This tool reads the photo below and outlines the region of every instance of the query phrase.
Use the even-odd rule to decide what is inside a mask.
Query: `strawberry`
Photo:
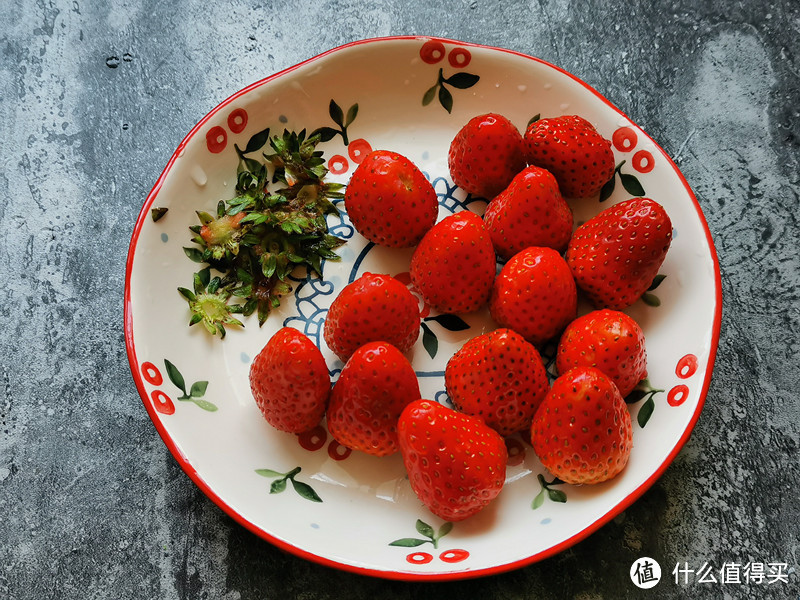
[[[310,430],[318,424],[324,415],[331,388],[331,383],[327,366],[321,352],[304,333],[289,327],[284,327],[274,334],[252,362],[249,373],[249,379],[252,393],[258,406],[266,420],[274,427],[284,432],[301,433]]]
[[[506,118],[498,114],[490,113],[474,117],[462,127],[452,141],[449,148],[448,159],[449,170],[454,183],[469,193],[487,199],[491,199],[502,191],[521,170],[526,166],[524,140],[518,129]]]
[[[672,234],[671,221],[661,205],[648,198],[634,198],[606,209],[576,229],[570,242],[565,257],[578,286],[584,291],[595,306],[620,310],[634,303],[649,288],[665,258],[671,242]]]
[[[456,411],[429,400],[417,400],[406,407],[398,421],[398,434],[401,453],[412,489],[425,506],[435,515],[449,522],[462,520],[480,511],[499,494],[505,482],[507,451],[503,438],[479,419]]]
[[[345,192],[345,207],[351,221],[358,232],[369,240],[379,245],[401,248],[414,246],[435,223],[438,213],[438,198],[431,184],[413,162],[399,153],[382,150],[376,150],[367,155],[353,173]]]
[[[324,339],[330,349],[344,362],[361,346],[372,341],[385,341],[395,346],[402,352],[409,351],[418,338],[420,329],[420,315],[418,301],[404,284],[389,275],[366,273],[343,288],[331,304],[324,325]]]
[[[411,260],[410,273],[412,282],[428,305],[444,313],[464,313],[476,310],[487,303],[496,271],[495,255],[491,240],[484,228],[482,219],[470,211],[462,211],[445,218],[428,232],[415,250]]]
[[[534,414],[549,388],[548,378],[540,355],[536,348],[517,333],[509,329],[498,329],[473,338],[464,344],[452,357],[446,365],[445,376],[446,390],[456,410],[478,417],[502,436],[509,436],[517,432],[529,429]]]
[[[507,260],[520,251],[530,246],[541,246],[553,248],[561,252],[565,250],[572,233],[573,225],[572,210],[563,198],[553,175],[544,169],[534,166],[529,166],[515,176],[510,185],[490,202],[484,215],[485,226],[489,232],[495,249],[498,255]]]
[[[494,283],[489,306],[492,317],[501,326],[514,330],[534,345],[540,345],[561,333],[568,323],[575,318],[577,311],[577,292],[574,280],[566,263],[559,253],[551,248],[530,247],[517,254],[505,264]]]
[[[568,325],[561,337],[557,351],[556,366],[559,373],[564,373],[571,368],[578,366],[591,366],[599,369],[614,381],[624,399],[647,374],[647,363],[644,334],[641,328],[633,318],[624,313],[614,310],[604,309],[591,312],[578,318]]]
[[[377,456],[385,456],[397,452],[397,420],[407,404],[421,397],[417,377],[410,363],[398,349],[388,343],[379,341],[366,344],[358,349],[346,363],[332,391],[327,416],[327,424],[330,432],[339,443],[349,448]]]
[[[600,371],[592,367],[576,367],[561,375],[555,382],[537,411],[531,427],[531,439],[534,450],[545,468],[564,482],[574,484],[592,484],[608,480],[618,474],[627,464],[632,447],[632,429],[631,418],[624,401],[613,381]]]
[[[590,122],[576,115],[567,115],[559,117],[540,119],[530,124],[525,133],[525,138],[528,162],[548,170],[555,176],[562,194],[570,198],[585,198],[595,196],[614,174],[615,168],[614,157],[610,141],[601,136]]]

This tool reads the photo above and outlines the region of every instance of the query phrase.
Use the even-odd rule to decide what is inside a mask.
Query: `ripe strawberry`
[[[376,456],[385,456],[397,452],[397,420],[407,404],[421,397],[417,377],[410,363],[398,349],[385,342],[371,342],[359,348],[346,363],[332,391],[327,416],[328,429],[335,439],[344,446]]]
[[[582,366],[590,366],[599,369],[614,381],[624,399],[647,374],[647,362],[645,346],[645,339],[642,329],[634,319],[626,314],[618,311],[604,309],[591,312],[578,318],[568,325],[561,337],[557,351],[556,366],[559,373],[564,373],[573,367]]]
[[[367,239],[379,245],[402,248],[414,246],[435,223],[438,212],[438,198],[431,184],[417,167],[407,158],[395,152],[376,150],[367,155],[355,170],[347,186],[345,196],[345,208],[356,230]]]
[[[505,482],[507,451],[503,438],[477,418],[463,414],[429,400],[417,400],[406,407],[397,423],[400,449],[412,489],[425,506],[435,515],[449,522],[462,520],[480,511],[499,494]]]
[[[449,170],[454,183],[469,193],[483,198],[490,199],[499,194],[526,165],[525,158],[524,140],[518,129],[506,118],[498,114],[490,113],[472,118],[457,134],[449,147],[448,160]]]
[[[591,367],[576,367],[558,378],[537,411],[531,427],[531,439],[534,450],[546,469],[564,482],[574,484],[592,484],[608,480],[618,474],[627,464],[632,447],[632,431],[631,418],[623,399],[614,383],[600,371]]]
[[[324,339],[330,349],[344,362],[361,346],[372,341],[385,341],[395,346],[402,352],[409,351],[418,338],[420,329],[420,316],[418,302],[405,285],[389,275],[366,273],[343,288],[331,304],[324,325]]]
[[[540,119],[531,124],[525,133],[528,162],[551,171],[558,182],[562,194],[569,198],[584,198],[593,196],[599,193],[603,185],[614,175],[615,165],[611,142],[600,135],[591,123],[576,115],[569,115],[560,117]]]
[[[517,333],[508,329],[498,329],[468,340],[452,357],[447,364],[445,372],[445,383],[447,392],[457,410],[480,418],[502,436],[508,436],[520,431],[529,429],[534,413],[550,388],[542,359],[536,348]]]
[[[514,330],[534,345],[540,345],[561,333],[568,323],[575,318],[577,310],[577,292],[575,283],[565,261],[557,251],[549,248],[530,247],[517,254],[505,264],[497,277],[492,292],[489,306],[492,317],[501,326]]]
[[[306,335],[296,329],[285,327],[274,334],[252,362],[249,373],[250,386],[257,405],[268,422],[279,430],[294,433],[300,433],[310,430],[318,424],[324,415],[331,388],[331,383],[327,366],[321,352]]]
[[[484,215],[485,228],[489,231],[495,249],[498,255],[507,260],[520,251],[530,246],[544,246],[563,252],[566,248],[572,233],[573,223],[572,210],[563,198],[553,175],[544,169],[531,165],[515,176],[510,185],[490,202]]]
[[[487,303],[496,271],[495,255],[491,240],[484,228],[482,219],[470,211],[461,211],[442,220],[427,233],[416,249],[411,260],[410,275],[414,285],[428,305],[444,313],[464,313],[476,310]]]
[[[620,310],[634,303],[650,286],[664,260],[670,245],[672,236],[671,221],[661,205],[648,198],[634,198],[606,209],[576,229],[570,242],[565,257],[578,286],[584,291],[595,306]]]

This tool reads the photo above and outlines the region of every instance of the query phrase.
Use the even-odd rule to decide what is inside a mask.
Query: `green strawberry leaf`
[[[647,291],[652,291],[656,289],[663,281],[667,276],[663,274],[658,274],[653,280],[653,281]]]
[[[637,421],[640,427],[644,428],[647,423],[652,415],[655,407],[655,405],[652,395],[641,407],[637,415]]]
[[[631,174],[625,174],[620,171],[620,179],[623,186],[626,191],[633,196],[640,197],[645,196],[645,191],[637,177]]]
[[[477,75],[461,72],[459,72],[442,81],[458,89],[467,89],[475,85],[479,80],[481,78]]]
[[[291,483],[298,494],[302,497],[308,500],[315,502],[322,502],[322,500],[317,494],[312,487],[305,483],[290,479]]]
[[[267,128],[253,135],[248,142],[245,149],[243,153],[246,154],[261,149],[267,142],[269,138],[270,132],[270,128]]]
[[[439,101],[442,106],[446,109],[448,113],[452,113],[453,103],[453,98],[451,92],[442,85],[439,88]]]
[[[462,331],[470,328],[469,326],[464,320],[457,316],[452,314],[442,314],[432,317],[427,317],[425,321],[434,321],[449,331]]]
[[[169,209],[161,207],[151,208],[151,217],[154,222],[158,222],[161,218],[165,216]]]
[[[205,262],[203,258],[203,253],[199,250],[195,248],[190,248],[184,247],[183,250],[187,257],[194,262],[201,263]]]
[[[208,385],[208,381],[198,381],[192,385],[190,390],[189,395],[194,398],[199,398],[205,395]]]
[[[419,519],[418,519],[415,526],[417,531],[422,535],[432,539],[434,538],[434,529],[430,525]]]
[[[186,392],[185,383],[184,379],[182,375],[175,365],[168,360],[164,359],[166,370],[169,378],[172,382],[184,395],[188,397]]]
[[[424,322],[420,323],[423,332],[422,342],[425,349],[431,358],[435,358],[438,351],[438,338]]]
[[[430,540],[424,540],[416,538],[401,538],[390,543],[389,546],[412,547],[416,547],[426,543],[430,543]]]
[[[280,473],[276,471],[269,469],[256,469],[255,472],[259,475],[265,477],[272,478],[283,477],[287,474],[283,473]]]
[[[544,502],[545,494],[545,488],[542,488],[533,501],[531,505],[532,509],[536,509],[542,506]]]

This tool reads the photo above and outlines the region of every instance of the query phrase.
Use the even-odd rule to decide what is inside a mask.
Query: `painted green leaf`
[[[629,404],[635,403],[643,399],[648,393],[647,391],[639,389],[635,389],[625,397],[625,402]]]
[[[654,410],[655,406],[655,402],[651,396],[641,407],[637,415],[637,421],[640,427],[644,428],[651,416]]]
[[[448,113],[452,113],[453,103],[453,98],[451,93],[443,85],[439,87],[439,93],[438,95],[440,104],[446,109]]]
[[[451,532],[453,528],[453,522],[444,522],[440,527],[438,531],[437,537],[439,538],[443,537]]]
[[[625,174],[620,172],[620,179],[623,186],[626,191],[633,196],[640,197],[645,195],[645,191],[637,177],[631,174]]]
[[[480,78],[478,75],[463,72],[459,72],[444,80],[444,82],[458,89],[466,89],[472,87],[478,82]]]
[[[329,114],[331,118],[337,125],[342,126],[344,125],[344,117],[343,112],[340,106],[332,99],[331,100],[329,106]]]
[[[194,398],[198,398],[203,397],[205,393],[208,385],[208,381],[198,381],[192,385],[190,390],[189,395]]]
[[[416,529],[420,534],[425,536],[429,538],[434,538],[434,530],[430,525],[419,519],[416,522]]]
[[[218,410],[218,407],[214,404],[208,401],[196,398],[192,398],[192,401],[200,408],[209,412],[214,412]]]
[[[271,483],[270,488],[270,494],[275,494],[283,492],[286,488],[286,478],[282,478],[276,480]]]
[[[438,82],[437,84],[428,89],[424,94],[422,102],[423,106],[426,106],[432,102],[436,95],[437,90],[439,86]]]
[[[291,479],[291,483],[298,494],[302,497],[308,500],[315,502],[322,502],[322,500],[311,486],[305,483],[301,482]]]
[[[657,307],[661,305],[661,301],[656,295],[646,292],[641,297],[644,302],[648,305],[653,307]]]
[[[550,499],[555,502],[566,503],[567,499],[566,493],[560,490],[556,489],[548,488],[547,492]]]
[[[429,540],[424,540],[416,538],[401,538],[390,543],[389,546],[412,547],[416,547],[429,542]]]
[[[656,289],[663,281],[667,276],[663,274],[658,274],[653,280],[653,281],[647,291],[652,291]]]
[[[603,202],[609,198],[610,198],[613,193],[615,188],[616,171],[609,181],[605,183],[601,189],[600,194],[599,201]]]
[[[469,326],[464,320],[457,316],[452,314],[443,314],[432,317],[429,317],[425,320],[434,321],[449,331],[462,331],[470,328]]]
[[[346,127],[350,125],[354,120],[357,116],[359,107],[357,103],[351,106],[348,111],[345,121],[344,126]]]
[[[280,473],[276,471],[269,469],[256,469],[255,472],[259,475],[265,477],[271,478],[284,477],[285,475],[284,473]]]
[[[166,370],[169,378],[176,387],[177,387],[186,395],[185,383],[184,379],[182,375],[175,365],[168,360],[164,359]]]
[[[531,506],[534,510],[542,506],[544,502],[545,494],[545,488],[542,489],[537,495],[534,499]]]
[[[422,342],[425,349],[431,358],[435,358],[438,351],[438,338],[424,322],[421,325],[423,332]]]
[[[320,142],[325,142],[329,141],[334,138],[337,134],[341,134],[339,130],[329,127],[320,127],[312,132],[312,135],[320,135]]]
[[[270,128],[266,128],[252,136],[249,141],[243,153],[248,153],[253,152],[262,148],[267,142],[269,138],[270,132]]]

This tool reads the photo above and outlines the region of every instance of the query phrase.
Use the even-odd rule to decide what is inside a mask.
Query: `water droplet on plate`
[[[520,92],[524,92],[527,90],[527,86],[525,85],[518,85],[517,88]]]
[[[544,87],[545,90],[549,90],[553,88],[552,83],[545,83],[543,87]]]
[[[566,111],[569,107],[570,106],[569,103],[563,103],[559,106],[562,111]]]
[[[199,186],[205,186],[208,180],[207,176],[204,170],[199,165],[195,165],[190,169],[190,174],[193,181]]]

